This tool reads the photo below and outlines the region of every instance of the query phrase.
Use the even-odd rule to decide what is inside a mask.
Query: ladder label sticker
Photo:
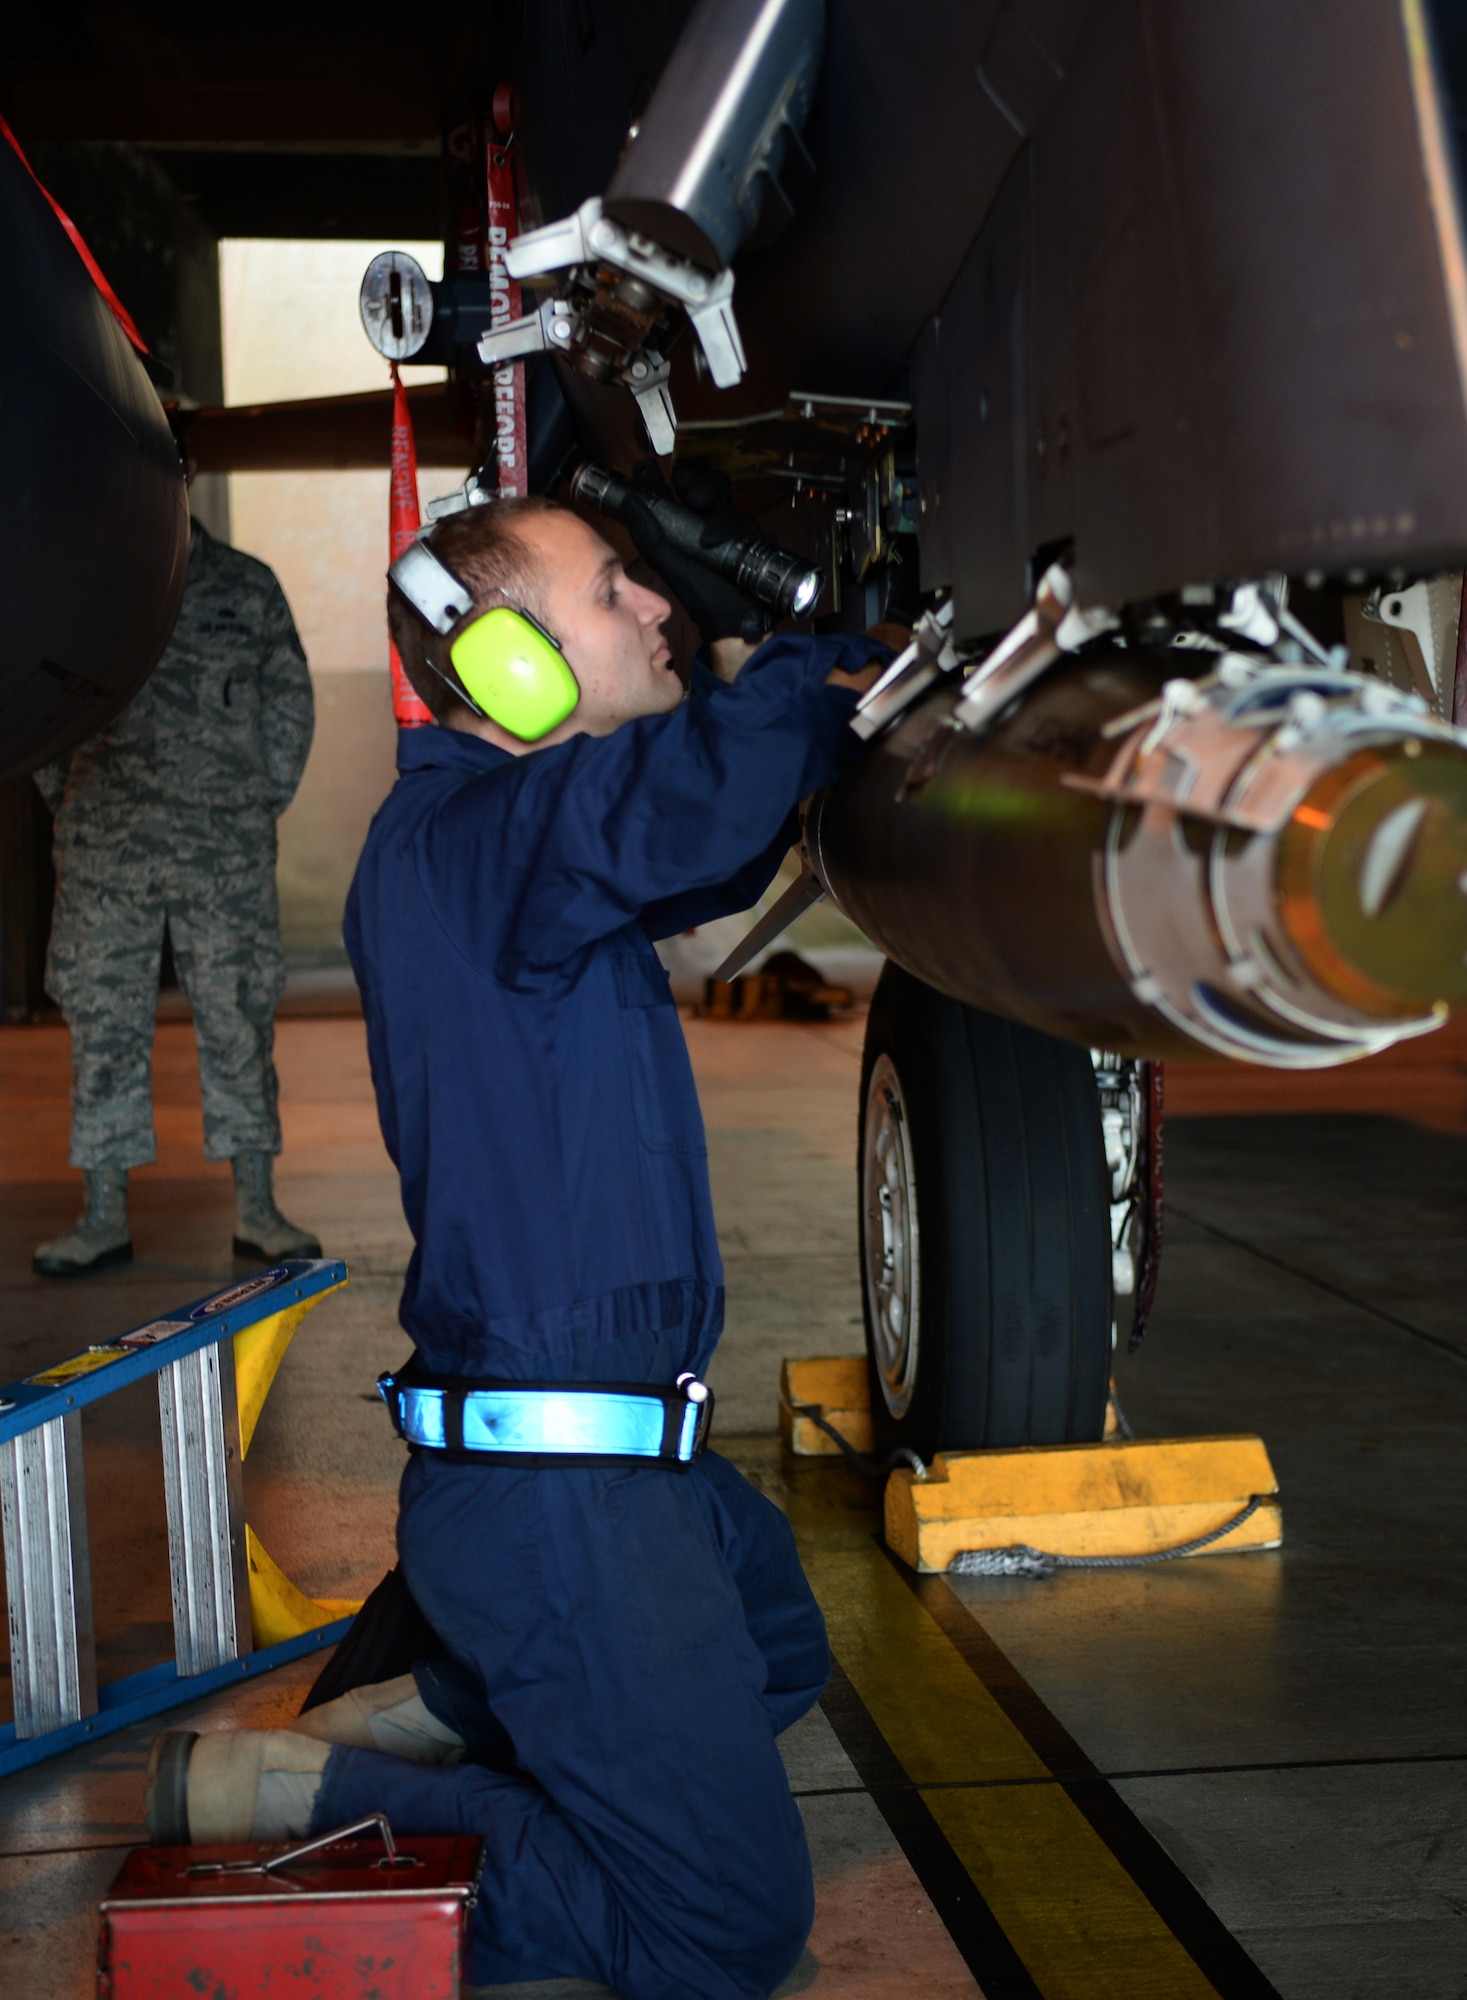
[[[244,1303],[288,1278],[290,1272],[284,1265],[269,1270],[224,1290],[194,1307],[190,1314],[191,1321],[197,1321],[220,1314]]]
[[[138,1349],[153,1345],[173,1335],[191,1330],[192,1322],[185,1320],[169,1320],[165,1319],[148,1323],[119,1337],[117,1345],[127,1349]]]
[[[96,1347],[25,1379],[28,1385],[45,1387],[61,1385],[124,1358],[128,1350],[118,1343]]]

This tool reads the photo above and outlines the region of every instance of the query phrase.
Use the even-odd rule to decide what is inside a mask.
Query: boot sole
[[[187,1798],[189,1763],[200,1732],[177,1730],[162,1733],[155,1739],[147,1771],[145,1790],[145,1819],[150,1842],[162,1846],[189,1846],[190,1838]]]
[[[308,1238],[284,1250],[272,1252],[253,1242],[237,1236],[232,1240],[232,1255],[240,1260],[255,1260],[270,1264],[286,1259],[320,1259],[322,1255],[321,1245],[315,1238]]]
[[[61,1278],[72,1278],[89,1276],[111,1267],[131,1263],[134,1255],[133,1246],[130,1241],[101,1252],[91,1260],[81,1263],[55,1258],[33,1257],[32,1269],[37,1274]]]

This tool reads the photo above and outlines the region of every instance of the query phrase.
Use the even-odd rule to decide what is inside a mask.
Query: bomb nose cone
[[[1467,1003],[1467,759],[1456,745],[1408,740],[1362,751],[1322,777],[1299,804],[1279,848],[1279,909],[1285,927],[1314,975],[1342,1000],[1380,1018],[1404,1018]]]

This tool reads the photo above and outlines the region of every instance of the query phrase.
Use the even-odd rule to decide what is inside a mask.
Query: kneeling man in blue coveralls
[[[398,1543],[405,1579],[446,1650],[408,1675],[307,1711],[293,1731],[162,1736],[149,1771],[153,1837],[200,1842],[312,1835],[381,1810],[400,1834],[464,1832],[483,1839],[487,1859],[472,1923],[469,1978],[484,1985],[579,1976],[634,2000],[764,2000],[800,1958],[813,1913],[810,1858],[775,1739],[814,1703],[829,1673],[825,1631],[783,1516],[705,1442],[710,1405],[701,1380],[723,1325],[723,1294],[702,1125],[684,1038],[653,940],[752,904],[792,842],[795,802],[834,778],[857,746],[848,720],[885,650],[860,635],[711,644],[685,696],[660,629],[671,611],[575,513],[533,499],[477,507],[439,522],[394,569],[389,609],[401,659],[440,725],[402,732],[397,785],[374,822],[349,901],[347,936],[363,999],[380,1117],[415,1243],[400,1312],[416,1356],[383,1391],[412,1450],[402,1483]],[[749,607],[663,549],[650,551],[713,641],[728,641]]]

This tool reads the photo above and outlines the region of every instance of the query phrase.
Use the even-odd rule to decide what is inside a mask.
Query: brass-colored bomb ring
[[[1412,1019],[1435,1007],[1445,1010],[1467,999],[1467,896],[1460,887],[1467,869],[1467,766],[1455,747],[1407,741],[1363,748],[1322,776],[1296,808],[1279,844],[1276,877],[1279,918],[1305,965],[1326,988],[1381,1021]],[[1369,875],[1381,843],[1392,839],[1393,827],[1401,828],[1399,851],[1387,855],[1377,883]]]

